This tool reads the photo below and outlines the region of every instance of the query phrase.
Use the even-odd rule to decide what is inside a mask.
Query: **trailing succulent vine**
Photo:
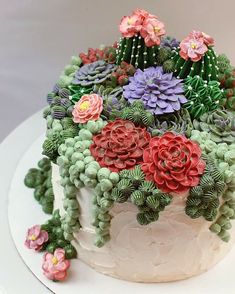
[[[47,232],[49,237],[47,242],[43,244],[43,250],[45,250],[50,253],[55,253],[53,252],[57,249],[55,248],[61,248],[65,250],[65,255],[67,259],[72,259],[77,257],[77,253],[76,250],[72,244],[64,238],[64,232],[61,226],[61,217],[59,213],[59,210],[55,210],[53,213],[52,218],[50,219],[45,223],[41,225],[41,230],[43,230]]]
[[[48,214],[52,214],[53,210],[54,195],[51,180],[51,163],[49,159],[45,158],[42,158],[38,163],[38,168],[33,168],[29,169],[29,170],[25,177],[24,182],[27,187],[35,189],[34,190],[34,197],[39,203],[42,207],[43,211]]]
[[[220,205],[220,199],[225,189],[225,184],[224,180],[223,175],[219,170],[215,163],[213,158],[204,155],[204,159],[206,162],[206,168],[204,173],[200,180],[199,185],[196,186],[190,189],[190,193],[188,197],[186,202],[186,206],[185,210],[186,214],[192,218],[197,218],[202,216],[208,221],[214,221],[218,213],[218,209]]]

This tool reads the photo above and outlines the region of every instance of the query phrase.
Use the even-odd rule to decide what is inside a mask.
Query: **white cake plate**
[[[149,294],[157,293],[166,294],[195,294],[206,294],[211,293],[215,294],[220,293],[226,294],[235,292],[235,282],[233,266],[235,259],[235,248],[228,254],[226,258],[210,271],[199,276],[186,280],[172,283],[152,284],[144,284],[132,283],[112,278],[98,273],[77,259],[71,261],[71,266],[67,280],[63,282],[55,283],[45,278],[41,270],[42,258],[42,253],[36,253],[26,248],[24,244],[27,228],[35,224],[41,224],[50,217],[43,213],[40,206],[34,199],[32,190],[25,187],[23,183],[24,176],[29,168],[36,166],[37,161],[41,158],[41,146],[43,141],[44,135],[39,136],[35,141],[35,133],[31,139],[32,145],[27,148],[26,152],[21,151],[21,158],[19,162],[15,167],[15,171],[9,192],[9,202],[8,213],[11,232],[16,247],[26,265],[33,273],[45,286],[44,290],[39,292],[34,291],[34,286],[32,283],[28,285],[28,292],[21,291],[21,284],[18,285],[19,293],[47,293],[46,287],[55,293],[60,294],[64,293],[69,294],[81,293],[84,294],[118,294],[122,293]],[[41,129],[43,124],[37,118],[33,117],[27,123],[36,130]],[[24,140],[24,137],[15,136],[15,151],[19,140]],[[11,275],[21,275],[12,271]],[[0,258],[5,253],[0,252]],[[30,135],[25,131],[25,136]],[[22,281],[23,284],[29,282],[27,281]]]

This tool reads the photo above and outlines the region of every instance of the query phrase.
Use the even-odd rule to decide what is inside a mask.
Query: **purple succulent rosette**
[[[96,84],[99,84],[105,81],[117,67],[116,65],[107,63],[103,60],[99,60],[92,63],[86,64],[79,69],[75,74],[75,79],[71,82],[75,85],[88,86]]]
[[[124,89],[123,96],[131,103],[139,99],[143,101],[145,108],[156,115],[172,113],[181,109],[181,104],[188,102],[184,94],[184,90],[182,80],[174,77],[172,73],[164,73],[163,68],[159,66],[160,67],[149,67],[143,71],[138,68],[134,76],[129,78],[129,84],[123,87]]]

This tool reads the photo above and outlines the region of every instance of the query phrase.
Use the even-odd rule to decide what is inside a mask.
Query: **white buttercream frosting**
[[[161,213],[158,221],[145,226],[139,225],[136,220],[137,207],[130,203],[115,204],[111,211],[112,218],[110,230],[111,239],[106,245],[101,248],[94,247],[95,233],[95,228],[91,225],[92,217],[92,190],[84,188],[82,188],[77,196],[81,211],[80,220],[82,227],[79,233],[74,235],[75,239],[73,243],[77,250],[79,258],[99,272],[115,277],[131,281],[144,282],[162,282],[173,281],[188,278],[206,271],[223,258],[232,246],[234,242],[234,237],[227,243],[223,242],[218,236],[209,230],[211,223],[202,218],[192,219],[185,214],[185,197],[174,196],[171,204]],[[60,208],[62,214],[64,213],[62,201],[63,197],[63,189],[59,183],[59,168],[53,164],[52,176],[52,180],[55,197],[54,209]],[[231,230],[232,237],[235,231],[235,225]]]

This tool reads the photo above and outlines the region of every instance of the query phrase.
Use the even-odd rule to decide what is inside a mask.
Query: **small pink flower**
[[[200,60],[208,50],[208,48],[204,43],[204,42],[203,38],[199,38],[197,39],[190,36],[187,37],[181,41],[180,46],[180,51],[179,53],[182,58],[186,60],[190,59],[189,58],[194,62],[196,62]]]
[[[55,250],[54,254],[48,253],[48,252],[44,254],[43,259],[43,263],[42,267],[44,275],[49,279],[51,280],[58,281],[63,281],[67,276],[67,270],[70,266],[70,261],[65,259],[65,253],[64,249],[59,248]]]
[[[46,231],[42,230],[41,229],[40,225],[36,225],[28,229],[27,234],[27,236],[25,242],[25,246],[30,249],[34,249],[36,251],[40,251],[43,246],[44,243],[48,241],[48,234]]]
[[[144,19],[150,15],[146,10],[140,9],[138,8],[133,11],[133,15],[136,15],[143,20],[142,21],[144,21]]]
[[[76,123],[85,123],[89,121],[90,120],[98,120],[103,109],[103,101],[101,97],[99,95],[95,94],[92,94],[88,95],[83,95],[79,101],[74,105],[74,108],[72,113],[73,117],[73,121]]]
[[[191,37],[197,39],[203,38],[204,44],[207,46],[214,46],[214,39],[212,37],[205,33],[200,31],[196,31],[194,30],[188,35]]]
[[[165,35],[165,31],[164,24],[155,17],[151,15],[149,15],[144,21],[141,29],[140,34],[144,39],[145,43],[146,46],[150,47],[155,45],[159,45],[161,42],[161,36]]]
[[[119,29],[122,34],[123,37],[125,38],[129,38],[133,37],[140,31],[141,27],[143,21],[141,16],[137,14],[132,14],[134,15],[127,16],[123,16],[123,17],[119,26]]]

